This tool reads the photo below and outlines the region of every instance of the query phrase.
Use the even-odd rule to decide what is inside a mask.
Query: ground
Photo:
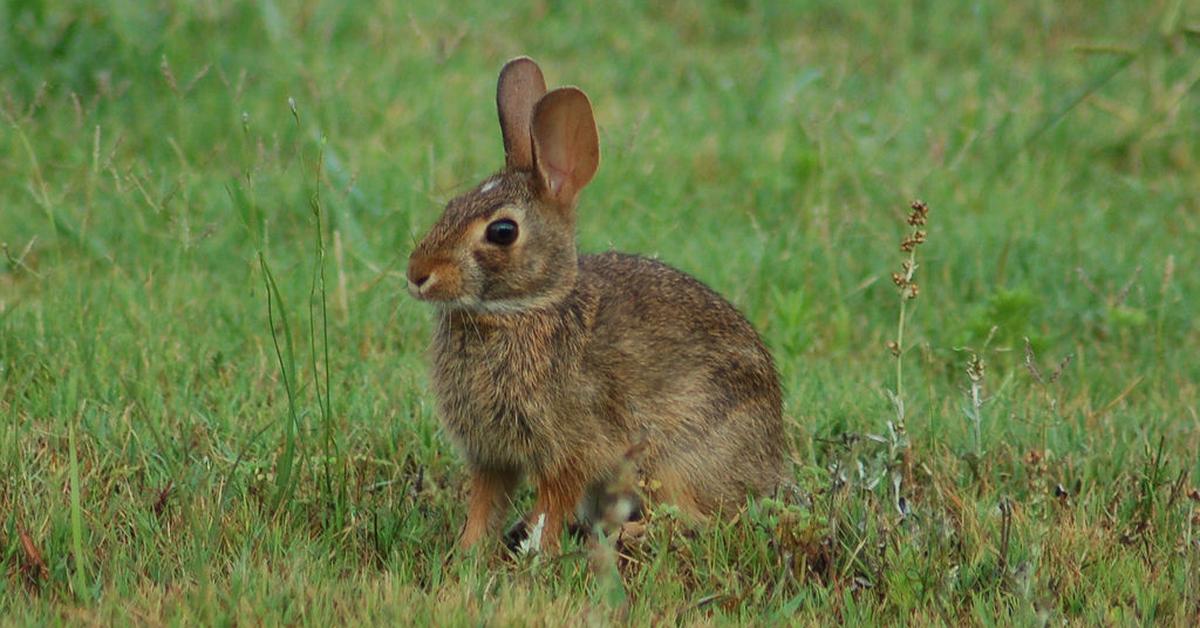
[[[586,621],[714,621],[1193,624],[1200,613],[1200,273],[1200,10],[1189,2],[687,2],[383,3],[106,3],[29,1],[0,9],[0,504],[0,616],[7,622],[385,623],[404,619],[456,624]],[[551,84],[579,84],[591,95],[600,128],[603,162],[579,209],[580,248],[652,254],[695,275],[731,299],[762,332],[782,371],[795,485],[774,498],[751,502],[729,523],[695,527],[658,507],[638,543],[569,544],[560,558],[451,551],[465,512],[463,463],[439,429],[424,365],[433,312],[404,293],[406,254],[448,200],[501,165],[493,93],[498,67],[519,53],[539,59]],[[900,242],[924,231],[907,285]],[[917,197],[930,207],[923,226],[905,222]]]

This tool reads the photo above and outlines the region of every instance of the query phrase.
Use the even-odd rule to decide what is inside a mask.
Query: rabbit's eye
[[[486,230],[486,238],[488,242],[498,245],[505,246],[512,244],[517,239],[518,233],[518,226],[513,220],[507,219],[500,219],[489,224]]]

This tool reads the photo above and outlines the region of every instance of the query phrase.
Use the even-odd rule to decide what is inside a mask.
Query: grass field
[[[614,621],[1194,624],[1200,617],[1200,10],[1190,2],[758,2],[542,2],[504,9],[489,3],[194,2],[180,3],[5,2],[0,24],[0,623],[82,622],[243,624],[426,621],[449,624]],[[795,469],[795,490],[751,504],[731,523],[692,528],[665,509],[652,512],[647,539],[624,546],[614,568],[611,544],[569,545],[561,558],[452,553],[465,513],[465,469],[439,430],[423,362],[433,311],[405,295],[403,273],[410,248],[448,200],[502,164],[493,98],[498,67],[517,53],[538,58],[551,84],[579,83],[593,98],[604,160],[578,211],[581,249],[650,253],[697,276],[735,302],[765,337],[781,368]],[[929,203],[926,243],[916,248],[918,299],[904,301],[890,276],[901,269],[909,201]],[[902,364],[888,348],[903,328]]]

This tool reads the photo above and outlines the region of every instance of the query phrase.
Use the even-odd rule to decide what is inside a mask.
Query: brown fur
[[[556,549],[560,530],[580,501],[615,475],[627,451],[638,450],[638,469],[651,499],[669,502],[698,517],[735,510],[748,496],[772,490],[782,477],[785,453],[780,389],[772,358],[751,325],[724,299],[695,279],[658,261],[617,253],[577,256],[574,235],[574,203],[598,163],[594,123],[583,92],[567,88],[546,94],[505,94],[506,85],[538,90],[541,74],[530,59],[512,61],[502,72],[498,100],[506,145],[529,146],[533,161],[510,154],[507,168],[452,202],[409,259],[410,292],[441,305],[432,350],[432,377],[444,428],[464,454],[472,474],[472,498],[461,544],[470,546],[496,530],[499,510],[508,502],[521,476],[529,476],[538,494],[530,522],[545,514],[544,547]],[[508,247],[489,243],[484,236],[487,224],[504,217],[518,223],[519,238]],[[533,114],[524,116],[503,109],[535,101]],[[524,80],[505,78],[509,71],[522,73]],[[531,132],[531,145],[514,141]]]

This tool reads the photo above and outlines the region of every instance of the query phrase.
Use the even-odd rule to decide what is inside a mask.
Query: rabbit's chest
[[[556,440],[553,427],[571,370],[551,345],[533,329],[506,330],[502,333],[467,328],[442,330],[433,346],[433,377],[444,427],[472,459],[479,464],[525,467],[548,455]]]

